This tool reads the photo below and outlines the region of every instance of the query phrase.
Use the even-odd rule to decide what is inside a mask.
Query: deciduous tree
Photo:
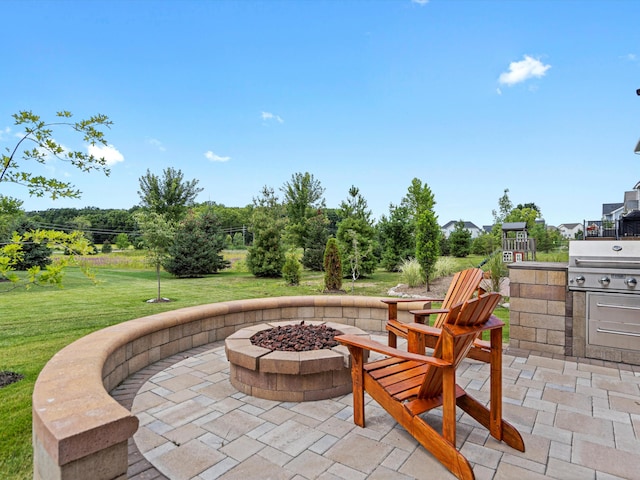
[[[146,174],[139,178],[139,182],[140,190],[137,192],[141,200],[141,205],[148,210],[165,217],[168,221],[176,223],[182,219],[186,214],[190,206],[194,205],[195,198],[204,189],[196,187],[199,183],[197,179],[185,181],[183,171],[168,167],[163,172],[162,178],[147,170]]]
[[[0,159],[0,188],[4,182],[12,183],[25,187],[30,195],[39,197],[48,196],[54,200],[61,197],[78,198],[81,192],[72,184],[47,175],[45,168],[50,161],[55,160],[67,163],[83,172],[100,171],[107,175],[110,173],[106,158],[95,156],[92,152],[92,147],[108,146],[102,129],[111,127],[112,123],[106,115],[99,114],[77,121],[72,120],[73,115],[68,111],[61,111],[56,114],[57,120],[48,122],[30,111],[21,111],[13,115],[15,125],[23,129],[14,148],[6,148]],[[0,247],[0,278],[10,279],[15,287],[22,283],[28,286],[34,283],[60,285],[65,266],[75,260],[74,253],[83,254],[89,252],[89,243],[82,233],[78,232],[67,233],[58,231],[37,229],[28,231],[22,234],[14,233],[8,243]],[[27,269],[27,278],[18,277],[13,271],[24,258],[23,246],[27,241],[36,244],[46,244],[50,247],[61,248],[73,254],[43,268],[39,265],[34,265]],[[79,133],[88,150],[68,149],[55,139],[53,135],[60,134],[64,129]],[[7,216],[20,210],[22,201],[5,196],[0,189],[1,223],[6,236]],[[41,165],[42,172],[31,171]]]
[[[152,301],[157,302],[169,301],[161,296],[161,268],[163,263],[168,256],[170,248],[174,240],[174,227],[173,223],[167,220],[164,216],[154,212],[136,212],[135,217],[141,231],[144,247],[147,251],[147,259],[151,265],[155,266],[157,285],[157,297]]]

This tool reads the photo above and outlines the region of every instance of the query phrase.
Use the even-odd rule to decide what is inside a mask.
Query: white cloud
[[[421,5],[425,5],[430,2],[428,1],[430,0],[411,0],[412,3],[415,3]]]
[[[149,144],[157,148],[158,150],[163,152],[167,150],[166,149],[162,143],[158,140],[154,138],[149,138],[147,141]]]
[[[93,156],[97,158],[103,158],[106,160],[106,164],[110,166],[124,161],[123,155],[112,145],[101,146],[95,145],[88,145],[88,153]]]
[[[276,121],[281,124],[285,121],[279,116],[269,112],[263,112],[265,111],[261,112],[261,116],[262,120],[267,121]]]
[[[226,162],[232,158],[228,156],[223,157],[216,155],[213,151],[209,150],[204,155],[207,159],[213,162]]]
[[[550,65],[545,65],[539,60],[526,55],[525,55],[523,60],[516,62],[511,62],[509,65],[509,72],[503,72],[499,77],[499,83],[511,86],[525,81],[532,78],[542,78],[551,67]]]
[[[6,127],[4,130],[0,130],[0,141],[3,141],[7,139],[8,138],[11,131],[10,127]]]

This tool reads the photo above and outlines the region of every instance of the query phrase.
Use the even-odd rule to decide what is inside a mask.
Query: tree
[[[286,224],[286,219],[283,206],[279,202],[272,188],[264,186],[260,198],[254,198],[254,208],[251,229],[254,235],[253,245],[249,247],[246,261],[250,272],[257,277],[280,277],[285,260],[285,251],[282,240],[282,233]]]
[[[465,227],[464,221],[461,220],[456,222],[454,230],[449,237],[450,250],[452,255],[459,258],[463,258],[469,255],[471,248],[471,232],[467,229]]]
[[[70,183],[27,170],[27,166],[45,166],[52,158],[67,163],[84,172],[101,171],[106,175],[110,173],[105,157],[95,157],[92,152],[97,145],[108,146],[102,128],[110,128],[112,123],[107,116],[99,114],[76,122],[71,120],[73,115],[67,111],[56,112],[57,121],[47,122],[30,111],[21,111],[13,115],[15,125],[24,129],[14,149],[6,148],[0,160],[0,187],[3,182],[13,183],[27,188],[29,195],[41,197],[48,196],[54,200],[61,197],[79,198],[81,192]],[[26,286],[36,283],[60,285],[65,267],[71,262],[75,262],[75,254],[84,254],[89,252],[89,241],[79,232],[66,233],[52,230],[34,230],[22,234],[14,233],[9,242],[0,248],[0,278],[10,279],[16,286],[23,282]],[[68,251],[72,255],[46,266],[44,270],[38,264],[27,269],[27,277],[22,279],[12,272],[24,258],[23,246],[26,242],[42,244]],[[65,128],[79,133],[88,147],[88,152],[70,149],[54,140],[54,133],[61,133]],[[0,225],[4,230],[8,226],[7,217],[20,211],[22,201],[8,197],[0,192]],[[84,272],[91,278],[90,272],[83,268]]]
[[[125,233],[120,233],[116,235],[115,239],[115,243],[118,249],[123,250],[124,250],[128,249],[131,244],[131,243],[127,234]]]
[[[282,275],[284,279],[288,285],[293,286],[299,285],[302,272],[302,266],[295,253],[293,251],[286,254],[285,262],[283,266]]]
[[[314,271],[322,271],[323,267],[323,260],[327,239],[329,238],[328,225],[328,221],[323,211],[318,210],[316,215],[308,220],[307,229],[307,233],[302,260],[302,264],[307,268]]]
[[[147,259],[151,265],[155,266],[157,283],[157,295],[153,302],[159,302],[170,301],[161,296],[161,267],[168,255],[169,249],[173,242],[174,238],[174,228],[172,222],[168,221],[164,216],[154,212],[138,212],[135,216],[142,234],[142,238],[147,252]]]
[[[31,160],[43,165],[53,158],[68,163],[85,173],[97,170],[109,175],[110,171],[104,157],[97,158],[92,154],[77,150],[70,150],[53,139],[54,131],[67,127],[81,134],[84,142],[94,147],[98,144],[106,146],[107,142],[101,127],[111,128],[112,123],[106,115],[99,114],[77,122],[70,121],[73,115],[66,110],[55,113],[59,120],[54,122],[46,122],[30,111],[21,111],[13,115],[15,125],[22,126],[24,131],[13,149],[6,148],[7,153],[2,155],[0,166],[0,183],[9,182],[25,186],[31,195],[41,197],[47,195],[54,200],[59,197],[79,198],[81,193],[72,184],[53,178],[35,174],[24,169],[20,164],[20,155],[23,162],[29,164]],[[25,149],[20,151],[24,144]]]
[[[368,275],[374,272],[378,262],[375,253],[375,230],[371,222],[371,212],[368,208],[367,203],[357,187],[352,186],[349,191],[349,198],[341,203],[340,208],[341,221],[338,227],[337,236],[341,257],[350,261],[342,264],[344,277],[352,277],[351,262],[356,253],[353,246],[358,245],[357,255],[359,259],[358,266],[359,274]]]
[[[513,210],[513,204],[510,199],[508,194],[510,189],[505,188],[502,197],[499,198],[498,203],[498,210],[492,210],[492,215],[494,219],[494,225],[491,233],[498,245],[502,245],[502,225],[511,211]]]
[[[441,232],[434,210],[435,202],[433,194],[427,184],[423,184],[419,179],[414,178],[406,196],[403,202],[413,208],[415,213],[416,237],[416,259],[422,268],[425,275],[427,291],[430,290],[430,280],[433,274],[436,262],[439,255],[439,239]]]
[[[377,224],[382,253],[380,262],[382,267],[388,271],[399,271],[403,262],[411,258],[415,255],[415,224],[412,220],[409,210],[407,206],[396,206],[391,204],[389,208],[389,217],[382,216],[380,222]]]
[[[203,189],[197,187],[198,180],[185,181],[183,173],[179,170],[169,167],[164,170],[161,178],[147,170],[146,174],[139,178],[139,183],[140,189],[138,192],[143,207],[153,212],[164,216],[168,221],[176,223],[180,221],[186,214],[189,207],[193,205],[196,197]]]
[[[510,199],[508,194],[510,189],[506,188],[508,189],[504,189],[503,195],[498,201],[498,211],[492,209],[492,214],[494,218],[494,224],[502,224],[505,220],[507,216],[513,209],[513,204]]]
[[[33,267],[37,267],[41,269],[45,268],[52,263],[51,256],[53,252],[48,246],[46,241],[42,242],[23,242],[21,246],[21,254],[15,265],[15,269],[21,271],[26,271]],[[24,217],[15,227],[15,232],[21,235],[37,230],[35,224]]]
[[[323,263],[324,265],[324,287],[325,291],[332,292],[341,291],[342,285],[342,266],[340,254],[337,241],[333,236],[327,240]]]
[[[229,264],[220,253],[224,247],[224,236],[214,215],[210,212],[206,212],[200,215],[190,213],[177,229],[173,243],[168,250],[168,257],[163,262],[163,266],[167,272],[181,278],[192,277],[200,277],[207,274],[217,273],[221,269],[227,268]]]
[[[306,172],[293,174],[291,180],[285,183],[280,189],[284,195],[284,202],[286,209],[288,218],[287,233],[291,237],[293,245],[304,249],[306,245],[306,238],[308,234],[309,224],[309,219],[314,217],[317,211],[325,207],[325,201],[323,197],[324,190],[318,180],[316,180],[312,174]]]

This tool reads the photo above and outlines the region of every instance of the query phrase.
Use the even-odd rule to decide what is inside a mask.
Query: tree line
[[[160,175],[148,170],[139,180],[139,204],[130,209],[66,208],[24,213],[20,200],[0,194],[0,276],[8,278],[15,269],[29,270],[33,279],[48,280],[44,272],[51,267],[50,248],[63,246],[69,253],[89,253],[100,248],[107,252],[115,245],[120,248],[145,248],[159,276],[161,267],[179,277],[193,277],[216,273],[228,267],[221,254],[223,248],[248,248],[246,260],[250,272],[257,277],[285,277],[289,283],[296,283],[301,267],[318,271],[326,270],[328,249],[331,245],[331,266],[339,265],[338,277],[354,280],[372,274],[378,267],[396,272],[406,260],[415,259],[421,267],[428,288],[437,258],[444,253],[462,257],[472,253],[490,256],[500,245],[500,226],[503,221],[526,221],[534,232],[541,213],[534,203],[512,207],[507,189],[498,201],[499,209],[493,212],[496,226],[493,231],[473,240],[461,220],[448,239],[442,235],[435,212],[436,200],[427,183],[415,177],[397,204],[390,204],[388,213],[375,222],[366,200],[355,185],[350,188],[338,208],[327,208],[322,184],[310,172],[297,172],[277,190],[265,185],[249,206],[229,207],[214,202],[196,203],[195,199],[201,190],[197,179],[187,180],[179,169],[168,167]],[[99,115],[73,123],[69,112],[58,112],[61,121],[48,123],[28,111],[14,115],[17,125],[24,126],[24,135],[15,147],[2,157],[0,182],[12,182],[27,187],[31,195],[78,198],[81,193],[70,184],[32,174],[25,170],[26,159],[45,164],[50,155],[87,171],[97,170],[109,175],[105,160],[64,148],[53,140],[54,127],[67,126],[82,134],[85,142],[107,145],[101,128],[109,128],[111,123],[106,116]],[[544,228],[536,231],[543,249],[554,242]],[[18,148],[24,143],[35,144],[21,152]]]

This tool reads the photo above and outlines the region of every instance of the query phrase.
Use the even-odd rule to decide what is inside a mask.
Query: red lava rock
[[[252,336],[250,340],[252,344],[258,346],[272,350],[285,351],[303,351],[316,350],[326,348],[331,348],[340,344],[333,338],[337,335],[342,335],[342,332],[323,324],[319,325],[306,325],[302,321],[301,323],[282,326],[277,326],[270,329],[260,331]]]

